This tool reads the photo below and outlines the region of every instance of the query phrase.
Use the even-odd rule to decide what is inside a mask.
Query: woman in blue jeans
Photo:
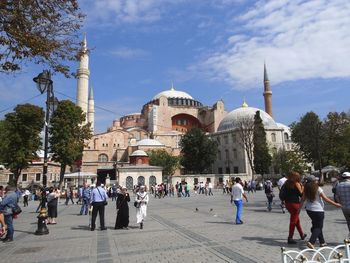
[[[312,175],[307,177],[304,189],[301,206],[302,207],[303,202],[306,201],[305,207],[308,215],[312,221],[311,236],[308,242],[307,241],[307,246],[312,249],[315,249],[315,243],[318,238],[321,248],[327,245],[324,238],[323,233],[324,211],[324,201],[335,206],[339,208],[342,206],[340,204],[333,201],[326,196],[323,191],[321,187],[318,186],[318,178]]]

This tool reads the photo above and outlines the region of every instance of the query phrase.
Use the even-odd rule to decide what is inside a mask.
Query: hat
[[[145,188],[145,186],[143,185],[141,185],[140,188]]]
[[[122,186],[121,189],[127,189],[127,187],[126,186]]]
[[[350,178],[350,172],[344,172],[342,175],[343,178]]]
[[[313,175],[310,175],[305,178],[307,180],[305,181],[312,182],[320,180],[319,179],[319,178]]]

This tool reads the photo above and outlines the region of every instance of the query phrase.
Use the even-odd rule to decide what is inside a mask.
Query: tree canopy
[[[281,149],[274,153],[272,159],[272,164],[275,171],[275,173],[284,174],[290,174],[290,172],[295,171],[301,173],[299,174],[303,174],[307,167],[304,157],[301,151],[296,148],[291,151],[287,151],[283,149]]]
[[[264,126],[262,120],[260,116],[260,111],[257,111],[254,117],[253,149],[254,157],[254,169],[255,173],[264,176],[264,174],[268,174],[270,170],[271,162],[271,156],[269,153],[269,151],[266,138],[266,134]]]
[[[17,182],[22,170],[28,167],[30,162],[38,158],[37,153],[42,145],[40,135],[42,129],[44,124],[44,113],[43,109],[37,106],[29,104],[24,104],[15,106],[14,112],[11,112],[5,115],[5,119],[0,122],[0,160],[14,175],[12,184],[17,186]]]
[[[163,149],[158,149],[160,150],[156,150],[148,151],[147,154],[149,155],[150,159],[150,165],[159,166],[163,167],[163,175],[164,177],[173,175],[178,167],[179,165],[179,158],[170,154],[165,150]]]
[[[63,62],[76,60],[78,54],[80,50],[80,42],[78,36],[79,29],[81,28],[84,15],[80,11],[78,0],[6,0],[0,2],[0,71],[8,73],[19,71],[24,63],[29,61],[33,61],[38,64],[44,64],[50,67],[53,71],[62,73],[66,76],[69,76],[69,66]]]
[[[79,106],[77,106],[72,102],[68,100],[64,100],[59,102],[58,106],[51,118],[49,133],[51,135],[49,140],[50,144],[50,150],[53,155],[52,159],[60,163],[61,164],[60,179],[60,184],[62,183],[65,170],[67,165],[72,166],[76,160],[81,160],[85,141],[91,138],[92,134],[89,123],[84,125],[82,125],[85,120],[85,115]]]
[[[197,128],[193,128],[184,135],[180,142],[182,157],[180,163],[185,168],[186,172],[195,173],[202,173],[207,172],[215,160],[218,149],[217,142],[210,139],[201,129]]]

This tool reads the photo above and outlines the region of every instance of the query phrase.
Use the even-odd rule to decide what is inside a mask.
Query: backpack
[[[287,193],[286,192],[285,184],[284,183],[280,190],[279,195],[279,197],[281,201],[285,201]]]
[[[269,194],[273,191],[272,188],[272,183],[270,182],[268,183],[266,183],[264,188],[265,192],[265,194]]]

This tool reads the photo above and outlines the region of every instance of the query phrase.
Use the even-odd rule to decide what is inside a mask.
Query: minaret
[[[93,90],[92,86],[90,86],[90,90],[88,100],[88,122],[92,123],[91,124],[91,128],[92,134],[94,131],[94,101]]]
[[[272,108],[272,92],[270,88],[270,83],[268,77],[266,68],[266,64],[264,62],[264,93],[263,93],[265,105],[265,112],[267,113],[272,117],[273,117]]]
[[[88,119],[87,113],[88,111],[88,85],[90,72],[89,69],[89,61],[87,43],[86,38],[86,34],[84,37],[83,45],[80,56],[80,65],[77,71],[77,97],[76,105],[81,107],[81,108],[86,115],[86,119],[85,123],[87,123]]]

